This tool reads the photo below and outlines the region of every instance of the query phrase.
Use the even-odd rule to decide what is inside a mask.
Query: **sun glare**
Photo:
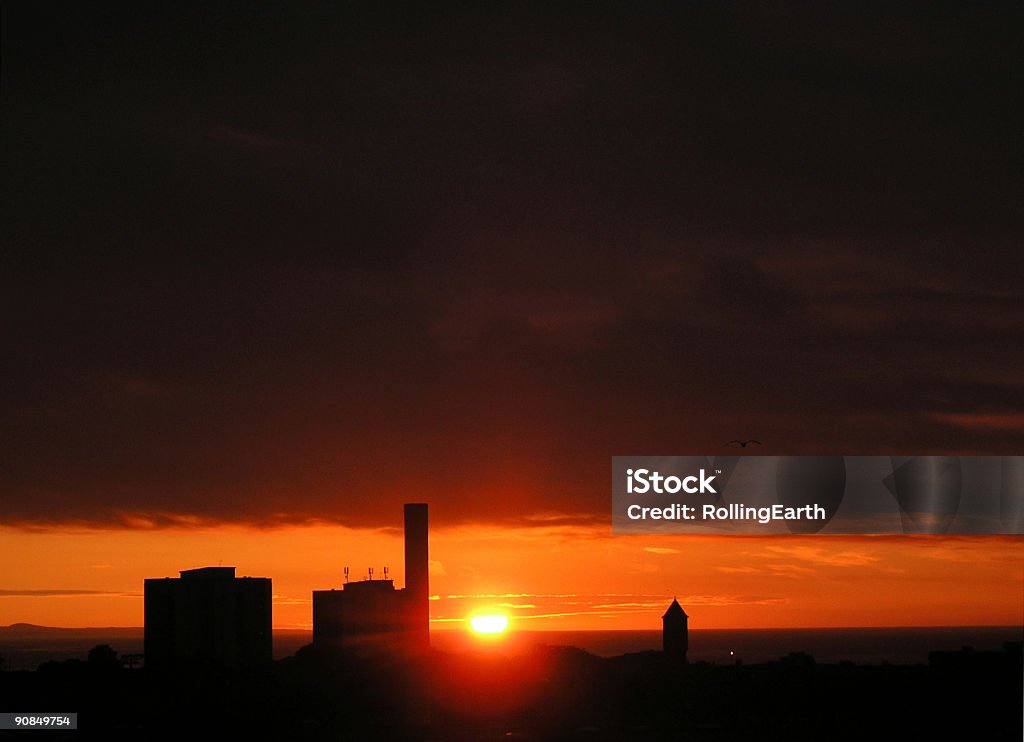
[[[470,619],[470,625],[475,632],[481,634],[498,634],[503,632],[508,628],[509,620],[505,615],[496,614],[494,615],[479,615],[475,616]]]

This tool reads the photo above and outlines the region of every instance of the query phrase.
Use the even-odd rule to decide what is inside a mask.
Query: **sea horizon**
[[[717,664],[772,662],[794,653],[805,653],[821,663],[852,662],[856,664],[926,664],[931,651],[957,651],[967,646],[978,651],[1000,650],[1006,643],[1024,641],[1024,625],[985,625],[977,626],[926,626],[690,629],[689,660]],[[534,650],[537,646],[572,646],[601,658],[661,650],[661,629],[556,630],[512,630],[498,639],[482,639],[461,628],[431,630],[431,645],[436,650],[455,653],[480,652],[516,655]],[[98,644],[110,644],[120,655],[143,654],[143,627],[51,627],[22,623],[0,627],[0,653],[8,670],[33,670],[46,661],[84,660],[89,649]],[[273,630],[273,659],[285,659],[313,641],[311,629],[283,628]]]

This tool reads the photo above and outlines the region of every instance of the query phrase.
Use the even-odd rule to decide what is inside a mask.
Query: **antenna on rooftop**
[[[388,578],[389,572],[389,568],[386,566],[383,567],[384,579],[387,580]]]
[[[345,566],[347,567],[344,567],[344,578],[346,585],[349,581],[349,567]]]
[[[372,580],[373,578],[373,568],[371,567],[368,568],[369,575],[369,579]]]

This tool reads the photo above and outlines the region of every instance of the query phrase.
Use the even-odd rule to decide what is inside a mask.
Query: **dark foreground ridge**
[[[65,739],[186,739],[190,734],[223,734],[225,739],[335,740],[339,739],[410,740],[809,740],[918,739],[931,734],[977,739],[1021,740],[1022,644],[1012,642],[999,651],[934,652],[927,666],[817,664],[809,654],[795,653],[776,662],[752,665],[687,664],[655,651],[603,659],[571,647],[541,647],[513,659],[496,653],[452,654],[432,650],[413,659],[318,651],[306,646],[294,656],[243,671],[198,667],[157,673],[153,668],[127,669],[110,647],[95,647],[87,661],[47,662],[36,671],[0,672],[1,710],[78,713],[79,730],[52,733]],[[23,739],[23,732],[0,732],[0,738]]]

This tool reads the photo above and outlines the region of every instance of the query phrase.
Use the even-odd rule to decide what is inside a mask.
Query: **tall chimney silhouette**
[[[404,504],[405,554],[406,591],[408,591],[411,638],[417,648],[425,648],[429,646],[429,562],[428,533],[428,505],[421,503]]]

